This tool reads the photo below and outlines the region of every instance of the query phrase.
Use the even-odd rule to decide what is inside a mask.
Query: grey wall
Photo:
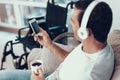
[[[111,7],[113,12],[113,20],[112,29],[110,30],[119,29],[120,29],[120,0],[102,0],[108,3]]]

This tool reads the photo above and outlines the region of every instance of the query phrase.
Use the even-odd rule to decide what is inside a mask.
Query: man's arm
[[[64,60],[69,53],[69,52],[55,44],[53,41],[52,44],[48,46],[48,48],[51,52],[52,50],[52,54],[53,52],[61,61],[65,61]]]
[[[34,40],[37,41],[42,45],[46,47],[54,54],[55,54],[62,62],[65,58],[69,53],[69,52],[65,50],[62,48],[61,48],[53,42],[52,41],[49,36],[48,33],[41,28],[40,31],[40,33],[36,34],[34,34]]]

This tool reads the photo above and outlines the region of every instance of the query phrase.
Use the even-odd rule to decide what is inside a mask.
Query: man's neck
[[[88,41],[88,39],[84,41],[83,44],[83,50],[84,52],[92,54],[97,52],[103,49],[106,45],[106,43],[102,43],[98,41],[93,39],[91,40],[89,39]]]

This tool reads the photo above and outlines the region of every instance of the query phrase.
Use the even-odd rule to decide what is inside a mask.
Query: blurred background
[[[46,11],[47,3],[48,0],[0,0],[0,64],[1,64],[4,52],[3,54],[4,50],[5,52],[4,48],[5,50],[5,44],[9,41],[13,41],[11,42],[16,43],[16,40],[18,36],[18,30],[20,29],[28,26],[28,21],[27,23],[26,19],[36,17],[44,16],[46,15]],[[21,55],[26,52],[23,49],[23,44],[19,44],[21,43],[18,44],[13,46],[12,44],[14,51],[12,51],[16,54],[14,55]],[[6,58],[6,64],[5,62],[4,67],[9,69],[10,68],[14,69],[13,62],[11,56],[12,55],[8,55]],[[76,1],[74,0],[53,0],[56,2],[54,3],[63,7],[66,7],[67,4],[72,1]],[[69,31],[72,31],[70,27]]]
[[[5,44],[7,41],[12,40],[14,41],[16,39],[16,35],[17,35],[19,29],[29,25],[27,24],[26,19],[27,18],[29,18],[39,16],[44,16],[46,15],[46,11],[47,1],[49,0],[0,0],[0,60],[1,60],[3,51]],[[120,1],[118,0],[102,0],[105,1],[111,6],[113,13],[113,20],[112,29],[110,30],[119,29],[120,29],[120,4],[119,6]],[[54,0],[57,4],[62,6],[65,7],[68,3],[68,2],[72,1],[76,1],[74,0]],[[16,54],[21,55],[23,53],[22,44],[18,44],[20,45],[14,46],[15,50],[15,52]],[[67,23],[68,27],[68,31],[71,32],[72,32],[72,31],[70,23],[70,19],[69,15],[71,15],[71,10],[68,10]],[[8,63],[10,58],[10,56],[8,59]],[[0,62],[1,64],[1,61]],[[7,65],[8,67],[8,64]]]

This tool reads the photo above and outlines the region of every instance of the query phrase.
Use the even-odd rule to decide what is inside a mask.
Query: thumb
[[[43,31],[41,32],[46,31],[44,29],[40,27],[40,31]]]
[[[42,68],[40,68],[38,69],[39,75],[41,78],[43,80],[45,79],[44,74]]]
[[[40,74],[43,74],[43,69],[41,68],[39,68],[38,71]]]

